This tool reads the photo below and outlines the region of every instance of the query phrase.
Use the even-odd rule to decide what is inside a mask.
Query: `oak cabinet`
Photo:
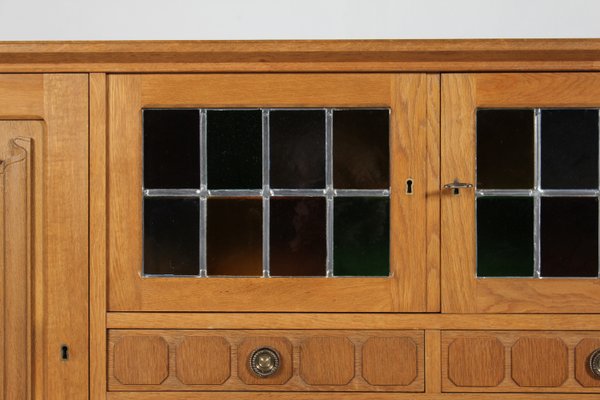
[[[600,388],[599,235],[600,41],[441,41],[110,43],[0,43],[0,274],[0,400],[83,399],[99,400],[316,399],[594,399]]]

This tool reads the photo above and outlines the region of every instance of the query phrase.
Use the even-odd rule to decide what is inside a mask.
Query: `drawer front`
[[[447,331],[442,333],[442,384],[444,392],[600,392],[600,379],[593,374],[589,366],[590,357],[594,351],[600,348],[600,332],[556,332],[534,331]]]
[[[206,390],[273,391],[387,391],[420,392],[424,391],[424,331],[334,331],[208,330],[110,330],[108,337],[108,359],[109,391],[157,391]],[[251,366],[253,361],[259,372],[254,372]],[[263,348],[273,352],[259,352]]]

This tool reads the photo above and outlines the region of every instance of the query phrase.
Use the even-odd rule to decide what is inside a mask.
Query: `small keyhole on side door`
[[[67,361],[69,358],[69,347],[66,345],[62,345],[61,348],[61,360],[63,361]]]
[[[406,180],[406,194],[408,195],[412,195],[413,193],[413,180],[410,178]]]

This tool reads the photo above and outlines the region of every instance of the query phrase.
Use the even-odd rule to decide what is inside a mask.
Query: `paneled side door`
[[[441,196],[442,284],[442,308],[443,312],[550,313],[596,313],[600,311],[600,282],[598,278],[598,164],[598,117],[600,105],[600,73],[519,73],[515,74],[447,74],[442,76],[442,148],[441,169],[442,183],[448,185]]]
[[[88,80],[85,74],[14,75],[0,75],[0,400],[84,399],[88,397],[88,149]]]

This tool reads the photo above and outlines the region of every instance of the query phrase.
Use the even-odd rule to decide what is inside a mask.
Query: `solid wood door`
[[[520,74],[447,74],[442,76],[441,175],[443,184],[457,182],[474,184],[474,188],[459,189],[459,196],[452,190],[444,190],[441,199],[442,281],[442,310],[446,312],[479,313],[484,312],[507,313],[594,313],[600,311],[600,283],[598,273],[598,110],[600,104],[600,75],[593,73],[524,73]]]
[[[269,74],[213,75],[110,75],[108,81],[108,154],[106,167],[108,172],[108,311],[288,311],[385,312],[426,310],[427,295],[425,194],[427,185],[427,159],[425,151],[428,125],[428,85],[435,86],[437,79],[429,79],[427,75],[359,74]],[[360,108],[389,109],[389,195],[389,277],[275,277],[207,277],[201,271],[196,277],[148,276],[143,275],[143,201],[142,114],[144,109],[237,109]],[[253,256],[248,252],[229,265],[245,262],[243,258]]]
[[[16,75],[0,75],[0,389],[0,400],[88,398],[88,238],[88,78],[83,74]]]

